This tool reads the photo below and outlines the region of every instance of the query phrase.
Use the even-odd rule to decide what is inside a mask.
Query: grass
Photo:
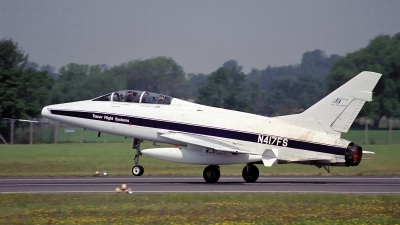
[[[102,133],[98,138],[98,132],[90,130],[85,130],[82,128],[62,126],[57,127],[57,143],[132,143],[130,138],[125,139],[124,137],[110,134]],[[49,128],[45,129],[36,128],[34,133],[33,142],[34,144],[43,143],[54,143],[53,134],[54,130]],[[16,143],[21,143],[21,139],[27,139],[29,134],[27,131],[23,132],[20,128],[16,135]]]
[[[133,160],[135,152],[132,148],[130,143],[85,143],[81,144],[75,143],[63,144],[8,145],[0,145],[0,177],[52,177],[75,176],[92,176],[95,171],[107,171],[110,176],[124,176],[131,175],[131,169],[134,163]],[[373,158],[373,160],[363,160],[359,166],[355,167],[333,167],[331,171],[332,175],[400,175],[400,145],[370,145],[362,147],[366,150],[375,151],[377,155],[364,155],[364,158]],[[140,163],[145,169],[144,176],[170,175],[193,176],[201,176],[205,166],[174,163],[156,159],[145,156],[140,157]],[[326,171],[313,166],[289,164],[270,167],[265,167],[262,165],[258,165],[261,175],[327,175]],[[231,165],[221,166],[221,172],[222,176],[231,175],[241,175],[243,164]],[[151,142],[142,142],[142,149],[150,148],[154,147]],[[165,147],[170,145],[161,145]]]
[[[5,194],[0,196],[0,224],[400,224],[400,195],[363,195],[303,194],[173,194],[139,195],[120,194],[89,194],[85,195],[67,194]],[[47,177],[92,176],[96,170],[106,170],[112,176],[120,176],[131,175],[130,169],[133,165],[134,152],[131,143],[77,143],[18,145],[0,145],[0,177]],[[400,145],[369,145],[362,148],[378,153],[372,156],[373,160],[363,160],[358,167],[336,167],[332,169],[332,175],[400,175]],[[167,175],[202,176],[203,166],[172,163],[144,156],[139,161],[145,168],[145,176]],[[259,165],[261,175],[326,175],[325,170],[310,166],[298,165],[280,165],[269,168]],[[244,165],[221,166],[221,175],[240,175]],[[151,142],[143,142],[142,149],[154,147]]]
[[[44,195],[38,194],[7,194],[0,197],[0,224],[400,224],[400,196],[370,195],[284,194],[163,194],[158,195],[100,194],[85,195],[63,194]]]
[[[373,145],[385,145],[389,144],[389,131],[387,130],[368,130],[368,144]],[[365,131],[363,130],[351,130],[347,133],[343,133],[342,136],[345,139],[353,141],[353,142],[361,145],[365,145]],[[400,145],[400,130],[392,130],[392,144],[395,145]]]

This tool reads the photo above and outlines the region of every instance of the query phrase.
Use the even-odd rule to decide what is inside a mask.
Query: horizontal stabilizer
[[[365,154],[375,154],[375,152],[369,151],[364,151],[363,149],[362,153]],[[363,157],[363,159],[364,159],[364,158]]]

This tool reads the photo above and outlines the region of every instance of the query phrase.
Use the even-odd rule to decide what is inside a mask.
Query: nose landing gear
[[[132,174],[135,176],[140,176],[144,173],[144,169],[143,167],[139,165],[135,165],[132,169]]]
[[[135,138],[133,142],[133,149],[136,149],[136,152],[134,160],[135,164],[132,169],[132,174],[135,176],[140,176],[144,173],[144,169],[143,167],[139,165],[139,157],[143,155],[142,154],[140,151],[140,143],[144,140],[137,139]]]

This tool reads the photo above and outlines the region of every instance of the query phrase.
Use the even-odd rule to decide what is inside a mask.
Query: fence
[[[388,118],[384,116],[379,119],[380,120],[375,120],[371,118],[365,117],[361,117],[356,119],[353,124],[350,131],[347,133],[342,135],[343,138],[354,141],[354,143],[356,139],[358,143],[369,144],[389,144],[387,145],[396,144],[400,144],[400,119],[396,118]]]
[[[76,127],[66,124],[62,124],[52,121],[44,119],[31,119],[32,122],[3,120],[0,124],[0,144],[27,144],[60,143],[110,143],[110,142],[117,143],[131,142],[133,141],[129,138],[103,133],[98,138],[98,132]]]
[[[56,122],[43,119],[31,119],[36,122],[1,120],[0,123],[0,144],[19,144],[62,143],[108,143],[112,142],[125,143],[123,142],[129,143],[133,141],[129,138],[103,133],[98,138],[98,132],[76,127],[66,124],[61,124]],[[355,121],[350,131],[342,134],[343,138],[350,140],[358,144],[372,144],[389,145],[393,144],[400,145],[400,119],[387,119],[383,117],[380,121],[373,121],[372,119],[360,118]]]

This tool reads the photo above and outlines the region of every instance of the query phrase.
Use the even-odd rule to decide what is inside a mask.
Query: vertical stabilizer
[[[338,135],[342,132],[347,132],[366,101],[372,101],[372,90],[376,85],[382,74],[365,71],[359,74],[343,85],[309,108],[303,112],[299,114],[277,117],[275,118],[286,121],[298,126],[317,131]]]

